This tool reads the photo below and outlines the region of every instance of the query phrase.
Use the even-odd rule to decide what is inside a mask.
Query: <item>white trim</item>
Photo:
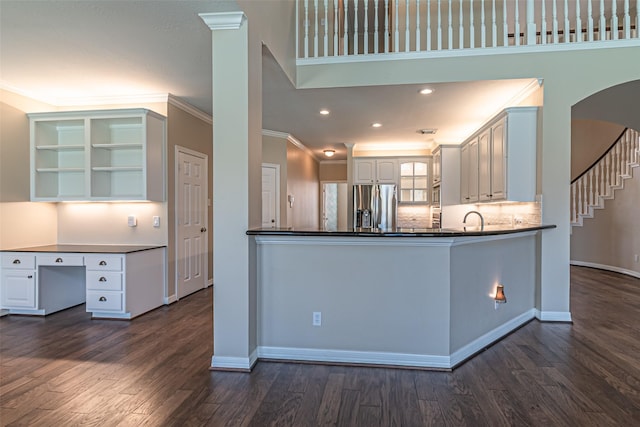
[[[527,237],[535,235],[539,230],[532,230],[532,231],[509,233],[503,234],[489,235],[477,236],[461,237],[457,237],[455,242],[451,246],[457,246],[469,244],[489,242],[490,241],[496,241],[509,239]]]
[[[164,303],[165,305],[169,305],[178,301],[177,296],[176,294],[164,298]]]
[[[453,238],[434,238],[428,237],[424,238],[406,237],[385,237],[383,238],[375,236],[367,237],[333,237],[311,236],[265,235],[255,235],[257,245],[299,245],[322,246],[391,246],[398,247],[450,247],[453,242]]]
[[[266,129],[262,129],[262,136],[269,136],[278,138],[285,139],[293,144],[305,152],[317,161],[320,162],[323,160],[320,158],[310,149],[306,146],[300,141],[292,135],[288,133],[284,132],[274,131]]]
[[[452,368],[461,363],[478,352],[494,343],[529,321],[535,318],[535,309],[530,309],[524,313],[505,323],[474,340],[451,354],[450,359],[451,366]]]
[[[212,31],[217,30],[239,29],[246,20],[247,18],[245,14],[241,11],[231,11],[227,12],[200,13],[199,16]]]
[[[254,349],[254,351],[247,357],[235,357],[219,356],[213,355],[211,361],[211,368],[218,369],[241,370],[245,370],[250,371],[258,360],[258,349]]]
[[[209,287],[213,286],[213,278],[209,278],[211,279],[208,279],[207,283],[207,287]]]
[[[280,205],[281,200],[280,189],[281,182],[280,181],[280,164],[272,163],[262,163],[262,168],[268,168],[275,169],[276,177],[276,181],[275,185],[276,189],[276,193],[275,197],[276,199],[275,214],[276,218],[275,229],[280,227],[281,212]]]
[[[320,160],[320,163],[325,164],[347,164],[347,160],[328,160],[322,159],[324,160]],[[337,181],[330,181],[333,182],[339,182]],[[346,180],[343,181],[346,182]]]
[[[168,96],[167,103],[174,106],[191,115],[209,124],[213,124],[213,120],[212,116],[201,110],[189,104],[183,100],[174,95],[170,94]]]
[[[627,39],[625,40],[612,40],[593,42],[571,43],[536,45],[504,46],[491,48],[457,49],[436,51],[402,52],[395,52],[372,54],[346,55],[296,59],[297,67],[331,64],[390,61],[399,60],[412,60],[442,58],[450,58],[492,55],[558,52],[599,49],[634,47],[640,46],[640,39]]]
[[[258,349],[258,356],[262,359],[290,360],[295,361],[325,362],[363,364],[418,367],[447,369],[451,366],[449,356],[444,356],[381,352],[334,350],[260,346]]]
[[[184,153],[202,159],[205,165],[204,176],[205,191],[204,216],[207,230],[213,227],[208,223],[209,195],[209,179],[210,173],[209,168],[208,155],[179,145],[175,145],[174,154],[174,198],[173,202],[174,206],[174,242],[178,248],[177,243],[179,239],[179,218],[178,211],[180,208],[177,203],[179,196],[178,188],[180,188],[179,181],[180,177],[179,170],[179,153]],[[203,272],[204,277],[208,279],[208,265],[209,243],[208,239],[209,233],[205,231],[204,244],[204,255]],[[176,254],[174,277],[174,292],[177,301],[178,299],[178,292],[179,274],[177,266],[177,256]],[[206,279],[203,288],[207,287],[207,279]]]
[[[0,317],[2,317],[8,315],[10,313],[9,310],[1,309],[0,310]]]
[[[561,312],[541,311],[536,309],[535,317],[540,321],[545,322],[572,322],[571,313],[569,312]]]
[[[570,265],[581,266],[599,269],[623,274],[631,276],[640,279],[640,272],[635,271],[619,267],[602,264],[572,260],[570,260]]]

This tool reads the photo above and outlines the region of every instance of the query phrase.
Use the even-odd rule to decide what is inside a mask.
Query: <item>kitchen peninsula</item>
[[[487,346],[537,316],[536,305],[539,262],[538,235],[553,225],[498,226],[448,229],[346,230],[341,231],[258,229],[246,231],[256,240],[258,261],[257,314],[258,347],[256,358],[402,366],[439,369],[451,369]],[[497,284],[503,285],[508,304],[497,304],[494,300]]]

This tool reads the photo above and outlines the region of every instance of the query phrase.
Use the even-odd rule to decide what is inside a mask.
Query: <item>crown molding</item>
[[[213,125],[213,120],[212,116],[201,110],[189,104],[175,95],[169,94],[167,100],[168,104],[172,105],[197,118],[209,124]]]
[[[310,149],[292,135],[288,133],[270,130],[266,129],[262,129],[262,135],[285,139],[290,142],[297,147],[305,152],[313,158],[318,162],[322,161],[322,159],[318,158],[316,154]]]
[[[241,11],[233,11],[231,12],[203,13],[199,14],[200,17],[204,22],[212,31],[217,30],[239,29],[246,20],[246,15]]]

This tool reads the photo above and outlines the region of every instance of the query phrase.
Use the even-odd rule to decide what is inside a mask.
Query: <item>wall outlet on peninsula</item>
[[[321,326],[322,322],[322,316],[321,312],[313,312],[312,319],[312,325],[315,326]]]

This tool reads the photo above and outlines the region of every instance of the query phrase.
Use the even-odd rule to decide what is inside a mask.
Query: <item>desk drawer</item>
[[[120,291],[122,290],[123,275],[119,272],[110,272],[90,271],[86,271],[86,289],[91,290],[97,290]]]
[[[87,270],[112,271],[122,271],[123,267],[123,260],[124,256],[120,255],[91,254],[85,257],[85,263]]]
[[[84,256],[75,254],[63,254],[56,254],[36,255],[36,264],[39,266],[84,266]]]
[[[35,269],[35,255],[32,253],[6,253],[2,254],[1,263],[3,269]]]
[[[87,291],[86,298],[86,311],[89,312],[95,311],[96,312],[106,311],[115,312],[123,312],[123,296],[122,292],[98,291]]]

